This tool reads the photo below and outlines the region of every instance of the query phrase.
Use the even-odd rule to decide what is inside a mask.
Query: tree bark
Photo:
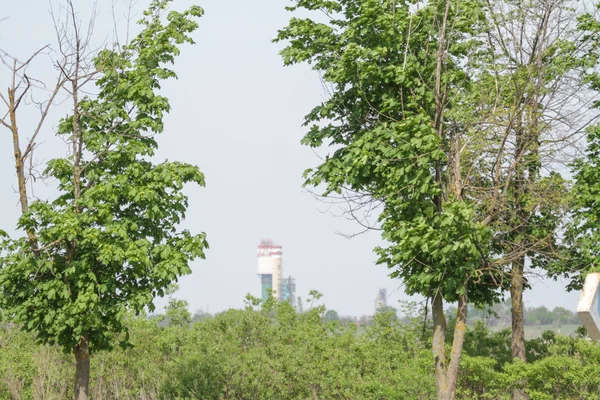
[[[526,362],[526,354],[524,330],[523,293],[524,283],[523,279],[524,275],[525,256],[521,256],[517,261],[513,262],[512,267],[511,296],[511,307],[512,329],[511,347],[513,360],[519,359]],[[523,389],[513,388],[512,400],[523,400],[528,398]]]
[[[436,387],[437,395],[439,400],[447,400],[446,394],[447,392],[447,375],[445,349],[445,342],[446,320],[443,311],[443,301],[442,294],[437,291],[432,301],[432,315],[434,328],[432,346],[434,361],[436,381]]]
[[[76,363],[76,371],[74,391],[74,400],[88,400],[90,368],[89,345],[89,339],[87,334],[84,334],[80,339],[79,343],[74,347],[74,352]]]
[[[515,231],[517,237],[513,239],[516,245],[513,251],[521,252],[511,266],[511,286],[510,290],[511,296],[511,351],[513,360],[519,359],[526,363],[524,327],[524,316],[523,301],[525,260],[526,256],[522,249],[530,247],[526,237],[530,222],[530,216],[526,209],[526,200],[529,189],[527,184],[535,175],[535,167],[532,163],[532,156],[537,155],[532,148],[534,131],[528,121],[524,120],[526,116],[526,110],[520,110],[518,118],[518,123],[515,136],[517,148],[516,157],[520,164],[516,169],[514,184],[514,223],[517,227]],[[523,388],[513,388],[512,400],[520,400],[527,399]],[[526,101],[522,98],[521,102]]]
[[[12,89],[8,91],[8,95],[10,107],[9,114],[12,134],[15,163],[15,167],[17,176],[19,196],[20,203],[22,214],[28,213],[28,200],[26,186],[26,181],[22,155],[20,147],[18,127],[16,119],[15,90]]]
[[[7,89],[7,98],[2,97],[8,109],[6,115],[0,117],[0,125],[10,130],[13,143],[13,153],[15,161],[15,168],[17,179],[19,199],[21,210],[21,215],[25,215],[29,210],[27,186],[28,174],[26,171],[26,160],[31,157],[36,145],[35,140],[40,131],[53,104],[55,99],[61,88],[64,81],[60,76],[50,96],[45,105],[40,105],[41,115],[31,136],[25,141],[26,145],[23,151],[21,147],[21,139],[17,117],[17,112],[24,99],[27,96],[32,85],[30,80],[25,73],[26,68],[30,65],[31,61],[45,49],[49,46],[44,46],[34,53],[29,59],[24,62],[20,62],[15,58],[8,56],[6,58],[12,58],[12,74],[10,85]],[[33,252],[36,256],[39,250],[35,231],[31,229],[25,230]],[[19,77],[22,73],[23,78]]]
[[[18,185],[19,199],[21,210],[21,215],[25,214],[29,211],[27,190],[27,181],[25,173],[24,159],[20,145],[20,139],[17,121],[16,111],[20,100],[17,100],[16,95],[16,88],[15,75],[13,72],[13,80],[11,88],[8,90],[10,129],[12,134],[14,158],[15,158],[15,167]],[[36,253],[38,247],[35,233],[29,229],[26,229],[26,233],[34,253]]]
[[[437,400],[454,400],[457,386],[459,366],[466,332],[466,328],[468,305],[468,299],[466,295],[459,295],[456,323],[454,331],[454,336],[449,364],[446,364],[445,346],[446,320],[443,311],[443,296],[439,293],[434,296],[432,303],[432,314],[434,327],[432,347],[434,359],[436,382]]]
[[[450,362],[447,375],[447,399],[454,399],[457,385],[459,367],[466,331],[466,327],[468,308],[468,301],[465,295],[459,296],[456,323],[454,333],[454,337],[452,346]]]
[[[512,336],[512,341],[511,345],[512,349],[512,355],[513,359],[519,359],[526,362],[524,327],[523,300],[523,287],[524,263],[525,261],[524,256],[513,263],[512,268],[511,296]]]

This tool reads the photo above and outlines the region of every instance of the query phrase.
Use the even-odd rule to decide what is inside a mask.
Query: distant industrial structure
[[[282,246],[273,244],[272,240],[262,240],[257,249],[257,270],[261,284],[261,297],[263,302],[267,300],[270,290],[272,295],[280,301],[288,301],[295,307],[296,291],[296,286],[295,279],[291,277],[283,278],[282,254],[283,256]]]
[[[296,287],[295,278],[289,276],[288,278],[284,278],[280,292],[283,295],[280,298],[281,301],[287,301],[293,306],[295,306],[296,298]]]
[[[387,289],[383,288],[384,289],[379,289],[379,291],[375,301],[375,312],[376,314],[379,310],[387,308]]]

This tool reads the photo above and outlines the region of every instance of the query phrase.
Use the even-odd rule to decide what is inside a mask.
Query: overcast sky
[[[158,157],[197,164],[206,175],[207,188],[188,187],[190,202],[185,228],[207,232],[210,247],[206,260],[194,261],[192,274],[181,279],[177,297],[189,301],[191,310],[217,312],[232,307],[242,307],[245,294],[260,296],[260,283],[256,271],[256,248],[262,238],[268,238],[283,246],[284,275],[296,277],[298,294],[305,299],[309,290],[315,289],[323,293],[325,305],[344,315],[372,314],[378,289],[387,287],[390,305],[395,306],[399,299],[408,299],[400,282],[387,277],[388,269],[376,265],[372,249],[381,242],[377,231],[349,239],[335,232],[354,233],[361,229],[341,216],[340,210],[318,201],[302,187],[302,172],[320,161],[311,149],[299,144],[305,130],[301,125],[304,115],[326,95],[317,76],[306,65],[284,68],[278,53],[281,46],[270,42],[290,18],[285,1],[205,0],[198,3],[206,12],[194,37],[197,44],[184,48],[175,68],[180,78],[164,85],[164,92],[170,99],[173,110],[166,120],[165,133],[160,137]],[[52,21],[47,2],[38,0],[4,1],[0,18],[9,17],[0,23],[0,48],[23,59],[45,44],[55,45]],[[18,214],[10,137],[7,130],[0,130],[0,229],[11,231]],[[526,306],[563,306],[575,311],[579,293],[567,293],[562,283],[534,280],[534,289],[525,294]],[[37,158],[41,162],[61,154],[64,145],[54,135],[57,119],[66,112],[63,105],[50,117]],[[98,41],[111,36],[110,1],[101,0],[95,32]],[[49,80],[54,74],[46,57],[41,57],[32,68],[31,74]],[[89,14],[92,0],[74,0],[84,20]],[[47,185],[37,185],[35,193],[43,198],[51,192],[52,181]],[[8,86],[8,69],[0,69],[0,90]],[[173,8],[182,9],[194,3],[187,0],[176,0]],[[26,129],[36,114],[31,110],[23,114]],[[147,0],[137,2],[138,12],[148,4]]]

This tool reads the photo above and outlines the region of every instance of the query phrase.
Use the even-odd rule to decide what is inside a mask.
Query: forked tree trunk
[[[521,256],[517,261],[513,262],[512,267],[511,290],[511,308],[512,330],[511,342],[512,356],[513,360],[519,359],[525,362],[526,358],[524,327],[523,293],[524,283],[524,275],[525,257]],[[512,400],[523,400],[528,398],[523,389],[515,388],[512,395]]]
[[[456,391],[459,367],[466,332],[467,308],[468,301],[464,294],[459,297],[456,323],[454,333],[454,338],[452,346],[449,365],[446,367],[445,340],[446,321],[443,312],[443,300],[441,294],[435,294],[432,304],[432,314],[434,325],[433,341],[432,345],[435,365],[436,385],[438,400],[454,400]]]
[[[451,357],[447,375],[448,394],[447,399],[452,400],[454,399],[457,385],[459,366],[466,332],[466,328],[468,308],[468,301],[465,295],[459,296],[458,305],[455,328],[454,331],[454,337],[451,352]]]
[[[81,338],[79,343],[74,347],[74,352],[76,363],[76,371],[74,391],[74,400],[88,400],[89,386],[90,368],[89,345],[89,339],[87,334],[84,334]]]

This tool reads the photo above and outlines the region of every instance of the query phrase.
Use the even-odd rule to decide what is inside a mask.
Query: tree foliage
[[[448,301],[456,301],[459,294],[469,292],[470,301],[487,302],[496,294],[493,285],[473,285],[474,280],[487,281],[486,273],[481,266],[488,253],[489,231],[476,221],[473,209],[451,186],[454,128],[436,126],[441,118],[433,91],[437,65],[438,29],[445,7],[445,2],[431,2],[415,11],[409,2],[357,0],[345,1],[298,1],[290,10],[325,11],[326,19],[294,18],[276,39],[290,41],[282,53],[286,65],[307,61],[322,74],[324,82],[331,86],[331,96],[307,115],[305,122],[310,128],[302,143],[312,147],[333,146],[333,150],[318,167],[306,172],[307,184],[326,187],[325,194],[342,193],[345,189],[366,194],[381,204],[380,222],[388,247],[379,249],[380,261],[395,270],[392,275],[405,281],[407,293],[431,294],[440,289]],[[447,17],[453,28],[443,45],[449,48],[441,57],[444,103],[460,97],[468,82],[460,65],[473,45],[473,36],[482,15],[478,2],[467,1],[452,6]]]
[[[204,176],[196,166],[178,162],[156,162],[151,159],[158,145],[155,136],[164,130],[163,117],[170,110],[169,101],[159,93],[161,80],[177,77],[169,66],[179,54],[180,45],[193,42],[190,35],[198,26],[195,20],[203,14],[202,9],[195,6],[184,12],[167,11],[169,0],[154,0],[141,21],[141,33],[124,47],[98,52],[93,61],[99,73],[96,83],[98,96],[87,96],[77,103],[73,114],[63,118],[57,132],[74,146],[72,156],[49,161],[44,175],[57,181],[59,195],[51,201],[38,200],[31,203],[29,211],[20,218],[18,227],[35,235],[38,244],[34,249],[26,238],[5,238],[2,242],[0,281],[3,309],[26,330],[34,332],[39,342],[59,345],[70,352],[84,336],[89,337],[91,352],[114,345],[114,336],[127,331],[124,321],[129,310],[139,313],[148,308],[152,309],[154,297],[163,295],[166,288],[179,276],[190,272],[189,261],[203,256],[207,244],[204,235],[178,229],[189,203],[182,189],[186,183],[204,184]],[[122,343],[127,344],[127,336],[121,336]]]
[[[571,277],[570,288],[581,289],[583,282],[583,277],[590,271],[599,271],[598,262],[600,255],[600,201],[599,171],[600,165],[600,125],[596,124],[587,130],[587,145],[584,156],[579,158],[571,165],[575,180],[572,215],[572,220],[565,235],[570,248],[570,264],[557,271]],[[593,43],[590,53],[590,58],[596,63],[600,55],[600,21],[595,14],[586,14],[580,20],[580,28],[585,34],[585,38]],[[586,72],[586,79],[597,93],[600,89],[600,75],[596,69],[590,67]],[[599,104],[596,100],[594,105],[597,109]]]
[[[374,202],[381,206],[378,218],[386,246],[378,249],[379,262],[394,270],[390,276],[402,279],[408,294],[418,293],[432,299],[435,336],[433,345],[439,399],[453,398],[465,329],[467,303],[486,304],[498,300],[503,271],[489,267],[492,232],[477,212],[481,200],[471,197],[468,188],[472,169],[467,160],[478,157],[469,153],[474,133],[465,128],[463,103],[472,83],[467,70],[477,50],[478,35],[483,29],[484,14],[480,2],[443,0],[416,5],[408,1],[344,0],[333,1],[299,0],[289,10],[322,11],[326,16],[323,21],[309,18],[292,18],[288,26],[280,31],[277,40],[289,42],[282,54],[285,65],[306,62],[322,74],[323,80],[331,89],[331,96],[305,116],[305,125],[311,126],[302,143],[314,147],[329,146],[334,148],[317,168],[306,172],[306,185],[325,186],[324,196],[335,194],[348,195],[361,208],[365,202]],[[445,356],[443,300],[459,302],[454,346],[448,365]]]

